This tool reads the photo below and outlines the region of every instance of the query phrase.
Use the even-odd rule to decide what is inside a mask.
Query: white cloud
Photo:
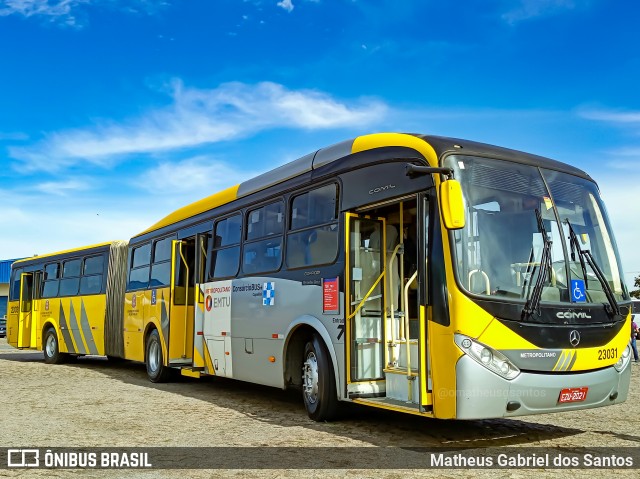
[[[233,139],[271,128],[323,129],[367,126],[380,121],[388,109],[385,104],[377,100],[363,99],[348,105],[316,90],[289,90],[281,85],[268,82],[251,85],[236,82],[223,84],[212,90],[186,88],[179,80],[173,83],[172,104],[167,107],[151,111],[142,117],[120,124],[103,122],[93,127],[51,133],[34,145],[9,147],[10,156],[24,163],[23,169],[55,172],[84,161],[103,166],[111,166],[128,154],[142,154],[191,147]]]
[[[81,6],[90,5],[115,9],[132,13],[153,12],[168,5],[167,1],[159,0],[155,1],[151,0],[0,0],[0,16],[19,15],[26,17],[44,17],[53,22],[57,22],[73,27],[79,27],[82,22],[78,22],[77,14]]]
[[[197,198],[190,198],[189,201],[202,198],[208,192],[216,192],[239,183],[254,176],[258,173],[239,168],[235,168],[231,165],[221,161],[217,161],[206,155],[202,155],[177,162],[162,162],[158,166],[144,172],[137,180],[134,185],[140,185],[151,193],[161,195],[165,195],[168,190],[173,195],[197,194]]]
[[[38,16],[43,16],[53,18],[62,18],[64,22],[69,25],[75,25],[76,19],[71,11],[80,5],[89,3],[91,0],[0,0],[0,16],[6,16],[15,14],[27,17]]]
[[[521,21],[529,19],[554,14],[566,10],[570,10],[576,8],[576,0],[519,0],[518,2],[509,2],[510,5],[516,3],[516,6],[503,15],[502,18],[509,23],[514,24]]]
[[[294,8],[294,4],[293,6],[292,0],[283,0],[279,2],[276,5],[282,8],[288,12],[291,12]]]
[[[71,193],[75,192],[89,190],[89,185],[88,180],[82,181],[78,179],[71,180],[46,182],[38,184],[33,187],[36,191],[39,191],[48,195],[63,196],[67,196]]]
[[[621,123],[623,124],[636,123],[640,124],[640,111],[634,111],[610,110],[604,109],[578,109],[578,115],[586,119],[614,123]]]

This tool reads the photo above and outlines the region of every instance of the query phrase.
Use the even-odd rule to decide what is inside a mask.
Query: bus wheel
[[[64,362],[67,357],[67,355],[59,351],[59,344],[57,336],[55,329],[51,327],[45,332],[44,339],[44,345],[43,349],[44,355],[44,359],[45,363],[50,364],[59,364]]]
[[[146,367],[149,380],[154,383],[165,382],[169,375],[171,369],[163,365],[163,360],[162,347],[159,336],[158,331],[154,329],[148,336],[146,344]]]
[[[333,371],[328,352],[326,348],[319,337],[314,335],[312,339],[305,344],[302,381],[303,397],[305,406],[309,417],[316,421],[323,421],[332,419],[335,415],[337,407],[337,396]]]

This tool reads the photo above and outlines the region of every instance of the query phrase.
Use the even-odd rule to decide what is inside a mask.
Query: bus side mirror
[[[440,204],[443,221],[446,228],[450,230],[460,229],[465,226],[465,217],[463,197],[460,183],[456,180],[452,179],[448,179],[440,184]]]

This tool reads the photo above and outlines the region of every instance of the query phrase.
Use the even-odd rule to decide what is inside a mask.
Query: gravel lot
[[[338,422],[316,423],[308,419],[298,394],[221,378],[190,379],[183,377],[172,383],[155,385],[149,382],[143,365],[130,363],[113,364],[102,358],[85,358],[63,365],[46,365],[40,352],[15,350],[0,338],[0,447],[37,447],[240,446],[374,447],[395,446],[410,447],[501,446],[597,447],[601,446],[640,447],[640,436],[638,414],[640,403],[640,367],[634,363],[630,399],[622,405],[584,411],[527,417],[517,420],[491,420],[460,422],[435,420],[349,405]],[[403,470],[270,469],[266,470],[131,470],[29,470],[29,477],[263,477],[267,478],[290,477],[453,477],[573,477],[587,474],[591,477],[612,477],[612,470]],[[25,477],[25,470],[0,470],[0,476]],[[639,477],[637,470],[615,470],[615,477]]]

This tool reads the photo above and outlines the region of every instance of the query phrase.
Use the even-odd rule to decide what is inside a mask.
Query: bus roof
[[[339,160],[356,153],[386,147],[403,147],[413,149],[425,158],[431,166],[438,166],[439,159],[446,153],[487,156],[565,172],[585,178],[591,179],[584,171],[566,164],[547,158],[501,147],[460,139],[436,136],[402,133],[375,133],[354,138],[323,148],[215,194],[181,208],[170,214],[133,238],[136,238],[191,218],[237,199],[244,197]]]
[[[88,252],[93,250],[98,251],[108,249],[114,241],[108,242],[85,246],[46,254],[34,256],[15,261],[12,265],[17,266],[26,266],[35,263],[40,262],[40,260],[45,259],[49,260],[58,257],[71,256],[75,253]]]

